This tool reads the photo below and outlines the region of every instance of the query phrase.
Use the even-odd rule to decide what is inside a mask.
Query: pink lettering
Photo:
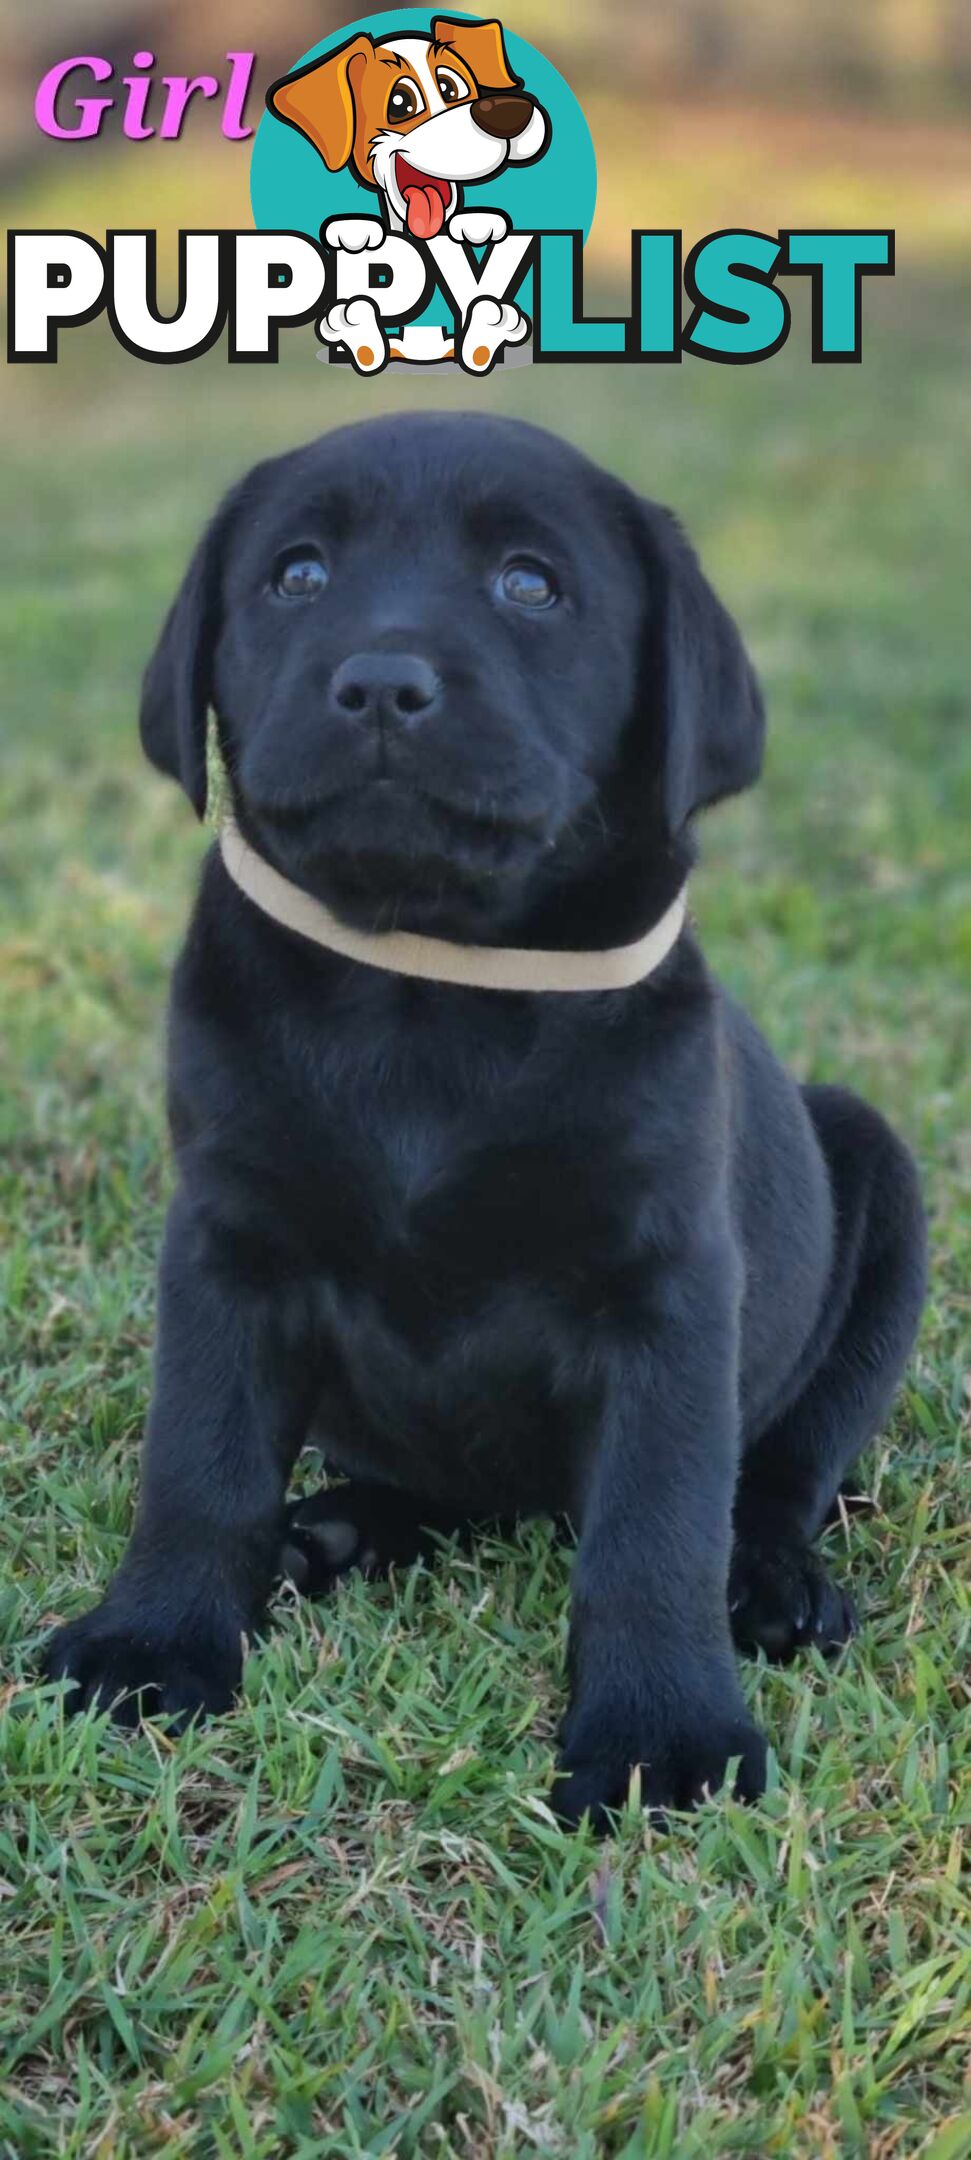
[[[223,136],[231,140],[245,140],[253,134],[253,128],[245,124],[244,118],[246,101],[253,75],[256,57],[255,52],[242,52],[230,51],[225,56],[231,64],[231,74],[227,87],[222,127]]]
[[[126,97],[87,95],[87,79],[102,84],[113,80],[113,63],[97,55],[75,55],[52,66],[37,86],[34,103],[36,123],[43,132],[58,140],[82,140],[100,136],[105,114],[119,105],[125,138],[138,143],[157,136],[166,141],[180,140],[192,98],[218,99],[222,85],[216,75],[202,74],[191,78],[181,75],[164,75],[165,99],[157,131],[149,118],[157,56],[145,48],[132,55],[132,73],[122,76]],[[256,65],[255,52],[231,51],[225,56],[229,66],[220,125],[224,139],[246,141],[255,131],[246,121],[246,107]],[[80,73],[85,94],[75,94],[69,109],[64,85]],[[59,105],[64,108],[65,121],[70,110],[71,125],[59,118]]]
[[[132,140],[146,140],[151,138],[154,132],[153,127],[144,123],[151,82],[143,77],[125,76],[123,80],[129,93],[123,126],[124,135]],[[155,55],[147,50],[140,50],[133,55],[133,66],[150,69],[155,65]]]
[[[35,116],[38,126],[47,134],[57,139],[89,139],[98,135],[103,114],[115,104],[112,97],[79,97],[74,100],[74,109],[81,115],[78,125],[63,127],[57,117],[58,94],[67,77],[78,69],[88,69],[96,82],[104,82],[111,78],[112,68],[109,62],[96,56],[75,56],[58,63],[47,72],[40,82],[35,98]]]
[[[190,79],[184,77],[168,76],[163,77],[168,93],[159,133],[161,139],[174,140],[179,138],[188,104],[195,93],[199,92],[207,99],[219,94],[219,81],[213,76],[206,75]]]

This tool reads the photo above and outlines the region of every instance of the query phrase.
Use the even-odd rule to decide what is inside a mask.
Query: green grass
[[[0,778],[4,935],[0,998],[0,1202],[3,1212],[3,1803],[0,2135],[15,2155],[234,2155],[677,2156],[969,2155],[971,2096],[962,2085],[971,1993],[960,1832],[967,1815],[967,1582],[960,1463],[968,1423],[971,905],[967,526],[971,441],[966,361],[971,295],[903,281],[867,295],[863,369],[811,369],[804,312],[789,352],[765,368],[516,372],[473,395],[550,422],[682,512],[758,658],[769,693],[773,743],[763,788],[710,820],[696,903],[710,956],[800,1074],[851,1081],[896,1119],[920,1152],[933,1216],[934,1282],[920,1349],[893,1422],[865,1463],[870,1510],[830,1538],[833,1565],[852,1574],[866,1623],[840,1668],[746,1666],[743,1683],[777,1751],[774,1785],[758,1810],[721,1800],[661,1833],[632,1814],[607,1847],[559,1835],[546,1806],[562,1680],[569,1561],[540,1528],[310,1610],[282,1598],[272,1636],[250,1659],[238,1713],[176,1745],[159,1727],[128,1741],[100,1721],[63,1722],[59,1692],[36,1685],[35,1653],[53,1618],[83,1609],[109,1577],[129,1526],[149,1374],[154,1262],[167,1183],[160,1072],[164,989],[204,842],[185,804],[140,762],[133,719],[138,671],[196,530],[222,484],[254,457],[380,403],[469,402],[472,391],[334,381],[294,339],[279,370],[139,370],[89,330],[54,369],[18,373],[1,423],[9,489],[0,631],[6,657]]]

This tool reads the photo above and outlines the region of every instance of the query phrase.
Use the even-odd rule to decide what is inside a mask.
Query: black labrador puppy
[[[205,807],[207,708],[215,711],[243,860],[266,878],[264,906],[212,849],[173,987],[169,1113],[180,1178],[161,1255],[158,1355],[135,1534],[102,1605],[53,1636],[47,1670],[76,1682],[74,1699],[187,1715],[228,1709],[280,1567],[314,1593],[356,1565],[376,1572],[483,1518],[565,1515],[575,1528],[568,1706],[555,1799],[563,1818],[605,1820],[639,1764],[647,1803],[686,1805],[733,1772],[742,1795],[761,1791],[766,1748],[738,1685],[734,1644],[786,1658],[801,1643],[835,1650],[853,1630],[853,1608],[811,1549],[852,1463],[885,1418],[916,1332],[926,1276],[922,1207],[910,1154],[875,1112],[843,1088],[796,1085],[709,971],[678,910],[697,811],[757,778],[764,734],[760,694],[737,632],[673,519],[548,434],[491,416],[431,413],[352,426],[258,468],[229,494],[195,555],[146,675],[141,725],[147,755]],[[287,1510],[287,1474],[309,1434],[347,1481]]]

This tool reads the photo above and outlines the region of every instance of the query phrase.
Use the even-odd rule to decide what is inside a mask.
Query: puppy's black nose
[[[485,133],[501,139],[511,140],[523,132],[528,124],[534,108],[534,101],[527,95],[503,92],[483,95],[473,101],[470,108],[472,119]]]
[[[421,719],[438,703],[441,687],[439,677],[429,663],[419,656],[400,652],[357,653],[341,663],[331,679],[330,701],[344,713],[353,713],[365,720],[409,724]]]

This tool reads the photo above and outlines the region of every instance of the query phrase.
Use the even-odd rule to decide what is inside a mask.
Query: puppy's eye
[[[506,565],[497,579],[495,590],[498,597],[520,608],[535,610],[549,609],[559,599],[559,591],[552,571],[537,559],[522,557]]]
[[[277,594],[288,599],[309,600],[315,599],[328,583],[328,571],[318,555],[310,550],[303,549],[295,552],[278,564],[273,579],[273,588]]]
[[[401,78],[393,87],[388,100],[388,119],[397,122],[412,118],[425,110],[424,101],[416,84],[407,78]]]
[[[449,103],[464,98],[468,93],[468,87],[456,75],[446,68],[441,68],[435,73],[437,86],[444,102]]]

